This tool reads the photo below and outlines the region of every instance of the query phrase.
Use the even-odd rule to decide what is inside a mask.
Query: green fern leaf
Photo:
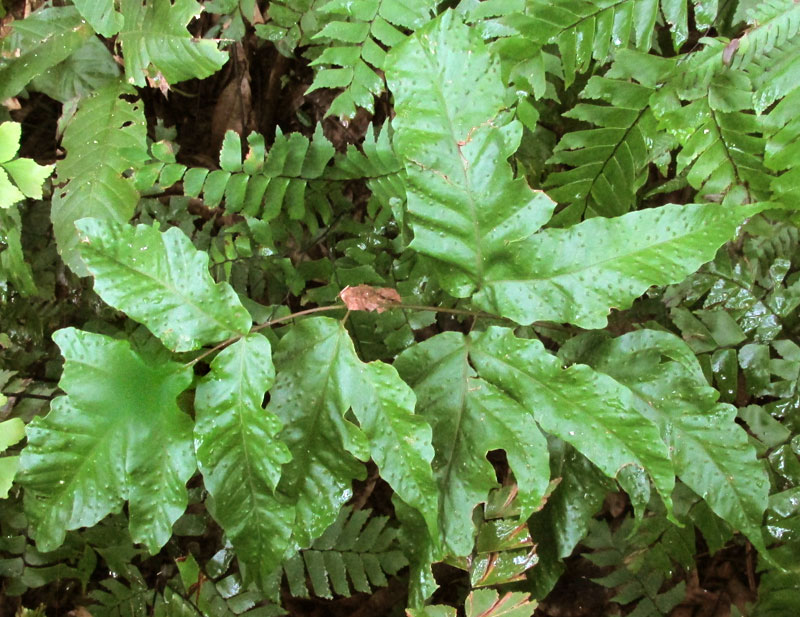
[[[722,57],[724,42],[706,38],[706,48],[693,54],[682,64],[677,65],[677,73],[669,87],[659,94],[659,100],[655,105],[660,127],[671,133],[683,146],[676,158],[678,174],[686,172],[689,184],[700,191],[699,195],[704,199],[734,205],[758,201],[768,196],[769,177],[763,165],[764,141],[760,134],[758,118],[751,112],[753,95],[751,81],[747,74],[738,70],[723,70]],[[679,100],[689,101],[682,106]]]
[[[693,566],[694,540],[694,530],[690,524],[681,529],[659,515],[647,518],[634,534],[633,518],[627,518],[619,528],[612,533],[606,522],[591,520],[592,530],[583,543],[595,551],[584,555],[596,565],[615,568],[611,573],[594,581],[616,590],[613,601],[623,605],[635,603],[635,607],[629,614],[638,617],[666,617],[686,596],[685,582],[681,581],[676,585],[670,585],[666,575],[673,570],[675,561],[685,568]],[[688,563],[684,563],[688,554]]]
[[[800,88],[795,88],[764,117],[763,122],[766,141],[764,162],[769,169],[782,173],[771,182],[771,189],[775,199],[790,207],[794,207],[800,197],[800,137],[800,121],[797,116],[796,110],[800,104]]]
[[[276,0],[269,3],[268,10],[269,21],[264,24],[257,24],[255,29],[258,36],[274,43],[281,54],[285,56],[290,56],[298,46],[305,46],[311,44],[311,38],[321,30],[330,18],[319,9],[330,0]]]
[[[119,83],[114,83],[98,91],[96,95],[81,102],[76,113],[67,127],[62,143],[67,152],[67,157],[58,162],[56,183],[67,183],[54,194],[51,214],[55,236],[62,258],[77,273],[84,276],[89,274],[77,253],[78,235],[74,225],[79,218],[94,217],[124,223],[131,219],[139,197],[129,178],[123,176],[124,172],[147,159],[146,136],[146,125],[143,111],[138,104],[133,104],[120,97],[134,91]]]
[[[327,174],[328,178],[345,180],[364,179],[371,193],[369,210],[370,214],[378,211],[378,207],[389,208],[397,220],[403,222],[403,205],[406,198],[405,169],[402,162],[394,151],[391,138],[391,125],[387,122],[380,130],[376,127],[367,132],[361,145],[361,150],[349,143],[346,154],[336,157],[334,168]]]
[[[637,191],[647,179],[647,167],[659,150],[657,122],[650,108],[649,101],[657,83],[672,69],[673,63],[654,56],[621,49],[611,70],[604,77],[592,76],[581,94],[583,98],[601,101],[605,104],[580,103],[563,116],[594,124],[597,128],[569,132],[560,140],[548,162],[570,165],[573,169],[551,173],[544,183],[549,195],[558,202],[572,204],[567,210],[558,214],[559,221],[567,220],[578,222],[582,216],[590,217],[598,215],[609,217],[624,214],[635,205]],[[631,65],[644,84],[631,81]]]
[[[26,488],[26,509],[38,547],[44,551],[56,549],[63,541],[67,530],[93,525],[129,500],[131,537],[154,553],[170,539],[173,524],[186,508],[187,498],[185,484],[196,468],[192,445],[192,420],[177,407],[176,397],[191,384],[191,369],[135,353],[128,342],[67,328],[53,335],[66,360],[60,386],[68,394],[54,400],[46,418],[37,418],[27,427],[28,445],[22,452],[18,480]]]
[[[565,84],[568,88],[574,81],[576,73],[587,72],[592,61],[603,64],[613,58],[619,50],[634,47],[642,51],[648,51],[654,44],[654,28],[662,13],[670,27],[673,43],[677,50],[688,38],[688,0],[604,0],[600,2],[561,0],[554,1],[532,0],[526,4],[526,16],[529,20],[519,33],[534,44],[527,52],[532,58],[541,53],[541,48],[551,44],[558,45]],[[710,26],[717,14],[717,3],[693,0],[696,21]]]
[[[565,569],[562,560],[570,556],[578,544],[586,536],[591,518],[599,511],[607,494],[614,490],[613,484],[584,456],[568,445],[562,443],[550,447],[550,463],[552,476],[560,478],[560,482],[548,499],[541,511],[534,513],[528,522],[531,535],[535,543],[539,562],[529,573],[532,596],[543,598],[550,592]]]
[[[549,219],[554,205],[544,194],[531,190],[522,178],[514,179],[506,159],[516,150],[521,134],[521,126],[517,121],[507,125],[499,114],[504,106],[504,88],[500,79],[498,66],[474,31],[462,24],[453,12],[447,12],[393,50],[388,59],[387,77],[395,98],[397,115],[393,121],[395,146],[406,166],[409,221],[415,236],[410,246],[443,262],[447,266],[439,269],[440,279],[446,290],[457,297],[466,297],[485,280],[485,269],[507,258],[515,242],[530,235]],[[468,101],[462,94],[468,90],[476,95]]]
[[[53,7],[36,11],[26,19],[13,22],[13,34],[5,37],[0,44],[0,51],[4,52],[0,57],[0,100],[5,100],[18,94],[34,78],[66,59],[92,36],[92,28],[87,24],[82,22],[80,14],[74,7]]]
[[[546,489],[549,478],[545,438],[531,423],[529,408],[522,406],[494,386],[480,378],[469,364],[472,343],[459,334],[450,332],[440,334],[407,350],[398,356],[395,365],[402,378],[413,387],[418,399],[417,410],[432,426],[435,452],[433,467],[440,491],[439,518],[443,547],[453,555],[466,555],[472,552],[475,531],[472,520],[472,508],[487,499],[490,491],[497,486],[494,470],[485,457],[486,451],[504,448],[520,488],[520,505],[529,513],[537,506]]]
[[[627,214],[613,219],[594,218],[564,230],[556,229],[545,230],[518,244],[509,263],[498,263],[486,272],[487,284],[473,299],[482,308],[526,324],[539,320],[569,322],[589,329],[606,327],[609,307],[626,308],[651,285],[662,285],[681,280],[714,256],[718,247],[732,236],[740,223],[764,208],[766,203],[727,209],[716,204],[691,204],[686,206],[670,205]]]
[[[363,365],[356,356],[350,336],[339,322],[324,317],[301,321],[282,338],[274,356],[278,372],[268,410],[280,418],[286,428],[278,435],[295,457],[295,462],[284,467],[276,498],[295,506],[294,542],[300,546],[309,546],[335,519],[341,506],[349,497],[351,480],[363,476],[363,469],[356,459],[364,461],[372,457],[395,491],[430,519],[430,500],[437,501],[430,465],[430,428],[413,414],[413,396],[392,369],[378,363]],[[361,428],[344,416],[351,407]],[[319,366],[328,367],[325,371],[316,371]]]
[[[761,56],[769,53],[775,47],[779,48],[795,38],[800,29],[800,7],[792,0],[767,0],[757,5],[748,21],[751,26],[737,41],[733,57],[729,64],[734,68],[742,69]]]
[[[327,41],[322,53],[312,61],[311,66],[321,66],[306,94],[320,88],[345,88],[336,96],[326,114],[352,119],[358,106],[373,112],[373,98],[384,90],[383,79],[376,71],[385,69],[386,48],[392,48],[406,37],[399,28],[416,30],[429,20],[436,3],[428,0],[331,0],[321,7],[320,12],[334,17],[313,38]]]
[[[202,6],[194,0],[176,0],[144,4],[138,0],[121,0],[121,12],[125,20],[117,37],[122,46],[126,77],[129,83],[139,86],[146,86],[146,76],[155,77],[155,73],[149,73],[150,64],[170,84],[193,78],[205,78],[219,70],[227,60],[227,54],[218,50],[216,41],[203,39],[194,39],[186,29],[186,23],[202,14]]]
[[[636,396],[635,405],[642,414],[657,424],[668,443],[678,477],[705,500],[715,513],[734,527],[741,530],[758,550],[765,550],[760,524],[767,504],[769,481],[745,431],[735,422],[736,412],[732,406],[715,403],[719,393],[708,387],[699,364],[690,349],[680,339],[670,334],[643,330],[622,336],[599,347],[593,352],[594,366],[630,387]],[[621,365],[621,358],[631,358],[633,353],[636,363],[627,360]],[[661,361],[662,355],[670,358],[666,363]]]
[[[241,160],[241,138],[233,131],[227,131],[220,154],[220,169],[212,171],[202,168],[191,168],[183,174],[184,192],[191,197],[203,196],[204,204],[215,207],[223,203],[226,211],[271,222],[284,212],[290,220],[303,221],[315,234],[318,228],[317,215],[327,224],[333,219],[331,199],[323,188],[328,188],[322,180],[329,163],[334,158],[335,150],[318,125],[311,140],[296,131],[285,136],[278,127],[274,143],[267,153],[263,135],[252,132],[248,138],[249,150],[245,160]],[[170,182],[175,182],[182,172],[179,168]]]
[[[457,297],[467,297],[478,287],[474,300],[481,308],[526,324],[539,319],[571,322],[587,328],[604,327],[609,306],[625,308],[651,285],[680,280],[713,256],[718,246],[732,235],[738,224],[764,206],[733,210],[702,206],[669,206],[607,220],[593,219],[567,230],[549,230],[532,235],[550,216],[552,204],[544,194],[533,192],[522,179],[513,180],[505,159],[516,149],[518,123],[503,126],[497,115],[503,104],[503,91],[495,64],[475,33],[459,23],[452,13],[446,13],[393,50],[387,72],[392,89],[396,92],[395,144],[408,172],[408,212],[415,237],[410,246],[443,262],[437,271],[445,289]],[[480,94],[480,105],[462,106],[460,93],[469,89]],[[592,241],[599,236],[607,239],[602,244]]]
[[[2,238],[5,248],[0,254],[0,282],[11,282],[17,291],[23,295],[34,295],[38,291],[30,264],[26,261],[22,246],[22,223],[18,210],[14,208],[4,210],[0,209],[0,226]]]
[[[609,477],[616,478],[631,497],[637,509],[643,509],[649,497],[649,486],[645,495],[640,495],[641,472],[646,470],[671,513],[671,495],[674,484],[674,472],[666,447],[661,441],[657,426],[637,411],[629,390],[586,366],[578,365],[562,371],[560,360],[545,351],[541,342],[516,338],[510,329],[492,327],[482,336],[475,338],[470,358],[478,373],[487,381],[532,412],[537,421],[545,431],[571,444]],[[602,411],[596,408],[597,399],[605,401]]]
[[[231,337],[246,334],[253,322],[232,289],[225,283],[215,284],[208,272],[208,255],[194,248],[189,238],[177,228],[171,228],[164,233],[145,225],[134,227],[96,219],[83,219],[77,224],[81,237],[81,255],[95,279],[94,290],[108,303],[146,326],[173,351],[187,351]]]
[[[286,447],[274,438],[280,429],[279,420],[262,409],[263,396],[275,380],[269,342],[263,335],[252,333],[220,352],[211,364],[211,371],[198,385],[195,397],[196,423],[194,431],[198,465],[204,477],[205,486],[211,495],[210,510],[234,546],[239,559],[245,563],[247,572],[265,589],[266,581],[283,555],[283,550],[274,551],[272,547],[286,545],[290,536],[291,510],[263,498],[272,494],[279,480],[281,465],[290,461],[291,457]]]
[[[465,617],[530,617],[536,608],[537,604],[529,599],[528,594],[516,592],[507,592],[501,596],[494,590],[473,590],[467,597],[465,603]],[[443,605],[432,605],[419,609],[411,609],[406,612],[410,617],[455,617],[457,609]]]
[[[306,581],[307,573],[315,595],[319,597],[332,598],[331,585],[335,594],[346,597],[351,595],[351,587],[356,592],[371,593],[374,587],[382,587],[388,584],[387,576],[393,576],[408,563],[396,545],[397,528],[387,527],[388,517],[370,516],[371,510],[353,510],[349,507],[343,507],[334,523],[313,543],[312,547],[293,556],[283,565],[291,593],[296,597],[309,597]]]

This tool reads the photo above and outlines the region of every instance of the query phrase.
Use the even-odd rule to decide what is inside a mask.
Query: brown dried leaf
[[[396,290],[391,288],[379,288],[368,285],[359,285],[354,287],[348,286],[341,291],[339,296],[350,311],[375,311],[381,313],[392,305],[401,303],[401,298]]]

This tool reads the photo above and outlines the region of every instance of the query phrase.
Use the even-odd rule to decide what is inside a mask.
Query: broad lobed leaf
[[[164,232],[145,225],[135,227],[97,219],[84,219],[77,224],[81,237],[81,255],[95,279],[95,290],[109,304],[123,311],[130,317],[144,324],[173,351],[189,351],[210,343],[247,333],[253,321],[228,283],[214,283],[208,271],[208,255],[194,248],[189,238],[179,228],[171,228]]]
[[[406,167],[409,220],[415,236],[410,246],[445,263],[437,270],[445,288],[457,297],[465,297],[484,282],[487,269],[509,257],[517,242],[529,236],[550,218],[554,203],[542,193],[530,189],[523,179],[514,179],[506,159],[517,149],[522,127],[518,122],[507,123],[500,113],[505,104],[498,63],[493,59],[475,31],[462,24],[453,12],[446,12],[393,50],[388,58],[387,79],[395,97],[394,144]]]
[[[516,245],[510,260],[498,263],[486,272],[486,286],[475,295],[474,300],[479,307],[524,324],[539,320],[569,322],[585,328],[601,328],[605,326],[610,308],[625,309],[652,285],[663,285],[680,281],[713,258],[719,246],[731,238],[740,224],[748,218],[766,208],[768,203],[733,208],[712,204],[669,205],[631,213],[611,219],[593,218],[567,229],[547,229]]]
[[[218,354],[211,364],[211,370],[198,385],[195,397],[196,421],[194,431],[194,440],[198,464],[204,478],[204,483],[212,498],[209,507],[213,516],[222,526],[249,574],[267,588],[266,581],[283,554],[279,547],[287,543],[291,530],[291,510],[282,504],[276,504],[271,497],[280,478],[281,466],[292,459],[286,445],[275,438],[281,427],[280,421],[261,407],[265,392],[273,385],[275,376],[269,341],[262,334],[254,333],[241,339]]]
[[[85,277],[89,273],[77,252],[78,234],[74,225],[80,218],[93,217],[125,224],[133,214],[139,195],[129,178],[123,176],[124,172],[147,158],[145,117],[142,107],[121,98],[133,91],[118,81],[99,90],[92,96],[82,101],[66,129],[62,143],[68,155],[57,164],[57,181],[67,185],[54,193],[51,216],[55,236],[62,259],[78,274]]]
[[[131,537],[155,553],[172,535],[172,526],[187,506],[186,482],[196,469],[191,437],[192,421],[177,405],[176,397],[191,384],[191,370],[181,365],[142,355],[132,350],[128,342],[67,327],[53,335],[66,360],[60,386],[68,394],[54,399],[48,416],[35,419],[27,428],[28,444],[21,454],[19,480],[25,488],[26,513],[32,521],[34,536],[41,551],[54,550],[62,544],[67,530],[93,525],[128,501]]]
[[[595,367],[630,387],[635,396],[636,409],[659,426],[664,439],[668,444],[678,477],[706,501],[716,514],[744,533],[759,550],[765,550],[761,527],[769,489],[768,478],[744,429],[735,422],[736,412],[733,406],[717,403],[718,393],[708,386],[699,364],[688,346],[672,334],[647,330],[640,330],[609,341],[592,349],[589,360]]]

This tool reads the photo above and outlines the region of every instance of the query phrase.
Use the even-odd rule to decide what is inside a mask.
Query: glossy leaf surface
[[[609,341],[592,354],[595,366],[630,387],[636,397],[636,405],[642,414],[656,422],[669,446],[678,477],[705,500],[716,514],[747,535],[754,546],[764,549],[764,542],[761,535],[761,524],[767,501],[769,482],[744,429],[735,422],[736,409],[729,405],[717,403],[718,393],[707,385],[699,364],[689,348],[675,336],[667,333],[643,330]]]
[[[141,106],[120,97],[133,91],[120,82],[114,82],[80,103],[77,111],[67,126],[62,143],[68,155],[57,164],[57,183],[68,182],[64,188],[55,192],[52,208],[53,229],[62,258],[73,271],[82,276],[89,275],[86,267],[80,259],[77,248],[78,240],[75,222],[83,217],[94,217],[125,224],[132,216],[139,197],[130,179],[123,176],[124,172],[147,158],[145,115]]]
[[[407,350],[397,358],[395,365],[402,378],[413,387],[417,397],[417,412],[432,425],[434,452],[433,468],[441,495],[439,503],[439,523],[444,547],[454,555],[465,555],[471,553],[475,531],[472,521],[472,510],[477,504],[486,500],[490,491],[497,486],[494,469],[486,458],[487,451],[501,449],[505,451],[520,488],[520,503],[530,511],[538,504],[547,486],[549,475],[546,441],[537,427],[529,410],[477,375],[469,363],[472,341],[460,334],[451,332],[440,334]]]
[[[764,204],[732,208],[713,204],[691,204],[686,206],[670,205],[630,213],[613,219],[593,218],[567,229],[547,229],[516,245],[512,259],[495,264],[487,270],[487,284],[475,297],[476,303],[482,308],[525,324],[540,320],[572,323],[587,329],[606,327],[608,314],[611,308],[625,309],[651,286],[678,282],[712,259],[720,246],[732,237],[741,223],[764,208]]]
[[[301,546],[306,546],[335,520],[339,507],[349,498],[351,481],[363,476],[363,468],[358,462],[372,457],[398,494],[406,496],[412,505],[421,509],[428,519],[431,500],[436,498],[429,461],[431,457],[430,430],[422,420],[413,416],[413,395],[391,367],[377,363],[365,365],[356,356],[350,336],[338,321],[326,318],[313,318],[299,322],[282,338],[274,356],[278,371],[268,410],[280,418],[285,426],[280,436],[294,456],[294,462],[285,466],[278,488],[279,496],[295,506],[294,541]],[[351,406],[361,427],[345,417]]]
[[[123,48],[126,76],[129,82],[142,87],[146,84],[145,77],[151,64],[170,85],[187,79],[208,77],[221,68],[227,59],[227,54],[219,50],[214,40],[194,39],[186,28],[188,22],[202,13],[202,7],[194,0],[176,0],[168,2],[143,3],[137,0],[121,0],[121,10],[124,22],[118,36]]]
[[[630,466],[638,467],[648,472],[662,497],[669,506],[674,482],[674,471],[665,445],[660,439],[658,427],[636,409],[632,393],[624,386],[587,366],[575,365],[565,370],[558,359],[547,352],[539,341],[516,338],[510,329],[493,327],[477,338],[470,356],[478,373],[486,380],[531,411],[544,430],[571,444],[610,477],[619,479],[627,491],[632,487],[621,472]]]
[[[191,383],[191,371],[181,365],[138,354],[124,341],[69,328],[59,331],[53,336],[66,360],[60,386],[68,394],[54,399],[48,416],[35,419],[27,428],[28,444],[21,455],[19,481],[25,488],[26,511],[39,548],[44,551],[53,550],[62,544],[67,530],[93,525],[108,514],[118,510],[128,499],[131,536],[154,553],[171,537],[173,523],[183,512],[187,503],[186,482],[196,469],[192,443],[192,420],[176,405],[176,397]]]
[[[415,238],[410,246],[443,262],[437,272],[447,290],[458,297],[465,297],[487,280],[487,271],[496,264],[509,260],[517,249],[516,242],[529,236],[549,219],[555,204],[541,192],[531,190],[523,179],[514,179],[510,165],[506,161],[519,145],[521,125],[516,122],[508,123],[500,113],[505,104],[499,66],[486,49],[477,33],[461,23],[454,13],[446,12],[393,50],[388,58],[387,79],[394,95],[397,115],[393,120],[395,148],[404,161],[407,174],[408,211]]]
[[[211,370],[198,385],[195,397],[196,422],[194,436],[198,465],[204,477],[204,483],[212,498],[210,512],[223,528],[250,573],[263,584],[282,556],[282,551],[275,548],[287,544],[291,530],[291,509],[274,501],[271,497],[280,478],[281,466],[291,460],[288,448],[275,438],[281,427],[280,421],[261,407],[264,395],[274,382],[275,375],[269,341],[261,334],[253,333],[221,351],[211,364]]]
[[[81,255],[95,279],[95,290],[106,302],[147,326],[169,348],[175,351],[187,351],[234,336],[247,333],[251,324],[251,318],[227,283],[214,283],[208,271],[208,255],[194,248],[190,240],[180,229],[172,228],[163,233],[153,227],[142,225],[136,227],[95,219],[85,219],[78,223],[81,240]]]

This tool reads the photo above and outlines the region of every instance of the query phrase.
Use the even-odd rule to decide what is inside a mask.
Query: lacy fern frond
[[[751,27],[739,38],[732,42],[730,52],[734,54],[729,64],[734,68],[744,68],[760,56],[768,53],[775,47],[782,47],[795,38],[800,29],[800,6],[792,0],[766,0],[756,5],[748,22]]]
[[[647,169],[650,162],[664,150],[664,143],[660,143],[657,122],[650,106],[650,100],[660,76],[672,68],[671,62],[630,50],[621,50],[612,69],[604,77],[592,76],[582,93],[582,98],[597,101],[597,103],[581,103],[563,115],[592,124],[597,128],[569,132],[562,137],[548,163],[568,165],[573,169],[551,173],[545,181],[545,187],[551,197],[570,206],[558,215],[558,222],[577,222],[584,216],[616,216],[626,213],[635,206],[637,192],[648,178]],[[639,73],[647,72],[639,84],[631,80],[631,66],[636,66]],[[642,64],[648,68],[642,72]]]
[[[708,46],[678,65],[670,84],[658,93],[659,100],[655,105],[660,127],[673,135],[683,147],[677,156],[677,173],[687,172],[687,180],[701,199],[729,204],[753,203],[768,198],[770,177],[763,165],[764,140],[761,134],[758,117],[751,112],[753,91],[749,76],[742,71],[724,68],[721,59],[724,43],[714,39],[704,39]]]
[[[366,133],[360,149],[348,144],[347,153],[336,157],[335,165],[327,177],[332,179],[351,180],[364,179],[371,192],[368,213],[373,217],[380,208],[389,208],[398,221],[402,221],[402,207],[406,199],[405,170],[401,160],[394,151],[391,139],[391,126],[387,121],[381,129],[374,127]]]
[[[617,591],[612,601],[625,605],[636,604],[630,615],[638,617],[666,617],[685,597],[685,583],[681,581],[676,584],[670,580],[677,566],[681,569],[690,569],[694,563],[694,528],[690,525],[680,528],[661,517],[651,517],[644,520],[634,534],[634,518],[627,518],[619,528],[613,532],[605,521],[591,520],[589,536],[582,542],[594,551],[583,555],[597,566],[614,568],[611,573],[594,581]]]
[[[306,585],[306,575],[310,581],[314,595],[319,597],[332,598],[334,593],[340,596],[348,596],[355,592],[370,593],[374,588],[388,585],[387,575],[391,576],[407,565],[406,559],[397,546],[397,528],[387,527],[388,517],[371,515],[371,509],[353,510],[349,507],[343,507],[335,521],[313,544],[311,548],[301,551],[285,562],[283,566],[291,594],[296,597],[309,597],[309,591]]]
[[[343,88],[342,92],[336,96],[326,114],[348,118],[354,117],[358,106],[373,112],[373,99],[382,93],[385,87],[384,78],[377,71],[383,72],[387,50],[405,39],[404,29],[413,31],[431,19],[436,3],[429,0],[330,0],[319,9],[321,13],[330,16],[331,20],[312,39],[325,44],[321,52],[310,64],[315,67],[320,67],[307,93],[322,88]]]
[[[762,120],[766,140],[764,164],[770,169],[780,174],[771,181],[772,198],[792,208],[800,199],[800,118],[796,112],[800,107],[800,86],[791,92],[770,111]]]

